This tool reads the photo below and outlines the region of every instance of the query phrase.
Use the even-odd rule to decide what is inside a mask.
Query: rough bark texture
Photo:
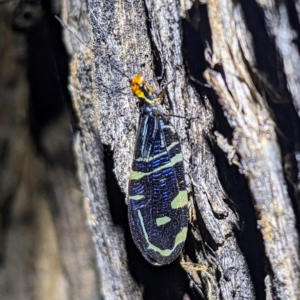
[[[276,130],[263,89],[259,90],[255,84],[255,75],[251,77],[252,73],[257,73],[252,40],[245,26],[244,17],[239,4],[221,1],[213,1],[208,4],[208,14],[212,31],[212,45],[214,57],[210,68],[214,68],[215,64],[221,64],[224,72],[224,78],[220,73],[208,69],[205,73],[205,77],[219,95],[219,101],[223,108],[230,126],[233,130],[233,137],[230,142],[232,146],[230,152],[234,151],[235,155],[231,161],[237,163],[240,171],[246,177],[253,199],[257,216],[257,223],[263,237],[266,255],[272,274],[271,283],[278,298],[283,299],[299,299],[299,238],[296,229],[296,222],[291,200],[288,194],[283,169],[281,155],[277,139]],[[299,96],[294,94],[299,84],[299,80],[294,78],[300,75],[296,70],[287,70],[287,66],[298,66],[291,62],[295,57],[295,48],[288,37],[291,32],[287,25],[286,7],[280,3],[279,9],[283,15],[285,26],[272,27],[277,33],[278,38],[285,36],[286,40],[281,40],[279,50],[283,60],[283,64],[288,86],[294,101],[295,107],[298,111],[297,103]],[[218,134],[218,141],[221,148],[225,149],[227,142]],[[272,15],[267,7],[263,7],[266,16]],[[278,18],[274,14],[271,18]]]
[[[21,1],[16,7],[8,3],[1,7],[2,35],[6,37],[1,56],[1,118],[0,155],[6,166],[1,171],[1,217],[2,263],[0,271],[0,299],[299,299],[299,239],[298,235],[300,171],[299,154],[299,40],[299,3],[287,5],[282,2],[208,0],[202,3],[195,1],[138,0],[124,1],[107,0],[80,2],[68,0],[47,3],[38,1]],[[130,234],[127,217],[126,195],[139,117],[138,99],[134,98],[129,88],[128,79],[141,72],[156,90],[165,89],[163,107],[179,135],[182,147],[191,211],[188,237],[181,257],[169,266],[155,267],[146,262],[136,248]],[[60,36],[54,36],[55,27],[63,25],[65,45],[69,54],[69,89],[73,100],[68,103],[67,84],[62,58],[52,63]],[[24,50],[20,52],[26,64],[18,64],[17,44],[20,40]],[[23,35],[18,37],[12,33],[10,23]],[[53,14],[59,12],[62,22],[55,20]],[[70,107],[71,119],[66,112],[66,105]],[[11,89],[10,102],[5,100]]]

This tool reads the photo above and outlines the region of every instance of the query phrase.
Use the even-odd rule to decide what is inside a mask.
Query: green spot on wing
[[[145,176],[158,172],[161,170],[171,167],[172,167],[177,163],[182,161],[182,154],[180,153],[171,158],[171,160],[169,163],[159,167],[152,171],[147,173],[137,171],[133,171],[132,170],[130,179],[133,180],[138,180],[144,177]]]
[[[145,228],[142,215],[139,209],[138,212],[138,216],[140,220],[144,236],[148,244],[148,248],[146,249],[152,250],[159,253],[161,256],[166,257],[170,256],[178,245],[184,242],[185,242],[187,233],[187,227],[182,228],[178,234],[176,236],[173,248],[171,249],[161,249],[154,245],[150,243],[149,239],[148,234]]]
[[[178,195],[172,200],[171,205],[172,209],[177,209],[186,206],[188,202],[187,193],[187,191],[179,191]]]
[[[133,195],[135,196],[130,196],[130,199],[133,200],[141,200],[145,198],[145,196],[143,195]]]
[[[165,125],[161,128],[163,129],[167,128],[170,129],[174,134],[175,132],[175,130],[173,126],[171,125]]]
[[[169,222],[170,222],[171,218],[170,218],[166,216],[158,218],[157,217],[156,222],[157,226],[161,226]]]

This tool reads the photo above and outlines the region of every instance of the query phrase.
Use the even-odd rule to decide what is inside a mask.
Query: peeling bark
[[[299,299],[299,214],[300,210],[299,117],[299,4],[269,1],[188,1],[141,0],[121,1],[110,0],[78,2],[70,0],[52,2],[52,11],[43,1],[22,1],[15,7],[10,5],[0,8],[1,21],[6,43],[15,51],[9,51],[1,43],[0,60],[1,65],[0,84],[1,100],[3,104],[0,143],[0,158],[6,163],[1,171],[0,205],[1,239],[8,246],[0,248],[4,264],[0,264],[1,298],[80,299]],[[127,216],[126,196],[139,118],[139,100],[132,95],[127,81],[141,72],[156,91],[164,90],[163,108],[180,137],[189,199],[190,219],[188,236],[181,256],[169,266],[155,267],[146,262],[135,246],[130,234]],[[63,67],[59,62],[52,64],[52,26],[60,24],[53,16],[54,7],[60,15],[65,44],[69,54],[69,88],[72,98],[69,108],[74,118],[68,116],[66,109],[68,95],[61,92],[68,84],[55,70]],[[17,65],[16,43],[10,35],[7,18],[23,35],[24,59],[32,62],[21,67]],[[10,106],[6,99],[12,81],[16,83]],[[10,227],[3,226],[8,218]],[[29,108],[26,99],[28,92]]]
[[[226,203],[228,198],[219,180],[214,156],[210,144],[214,139],[212,131],[213,121],[212,108],[206,96],[200,96],[187,72],[182,51],[182,25],[180,15],[180,9],[175,2],[168,3],[157,1],[107,2],[88,1],[87,12],[87,20],[91,21],[90,42],[84,49],[77,37],[68,30],[65,32],[72,48],[71,80],[75,103],[81,126],[81,134],[78,138],[81,169],[80,177],[84,184],[84,191],[88,191],[90,204],[95,222],[92,226],[96,240],[109,231],[109,242],[101,247],[96,243],[96,250],[98,254],[100,272],[109,279],[108,274],[113,274],[119,278],[118,285],[123,283],[117,268],[111,268],[111,261],[104,259],[108,250],[112,255],[117,255],[116,261],[122,260],[122,266],[126,267],[126,260],[132,267],[137,263],[123,252],[124,237],[120,238],[114,228],[116,225],[102,221],[110,216],[104,201],[100,201],[101,215],[95,210],[96,200],[103,198],[105,187],[96,189],[97,183],[91,178],[100,178],[96,174],[101,174],[104,167],[94,161],[102,157],[99,141],[113,149],[114,173],[122,191],[126,193],[136,134],[139,113],[136,105],[137,101],[130,93],[127,79],[141,71],[151,80],[162,73],[166,88],[165,108],[169,114],[186,118],[171,117],[171,121],[174,125],[180,137],[182,146],[190,199],[196,209],[196,220],[191,220],[192,228],[187,244],[195,245],[190,249],[185,251],[180,263],[194,287],[194,292],[188,288],[184,291],[188,295],[199,294],[210,299],[232,298],[245,299],[254,299],[254,292],[245,259],[239,247],[233,230],[239,226],[235,211]],[[68,9],[63,14],[65,23],[75,25],[73,16],[76,9],[67,3]],[[110,251],[116,247],[116,240],[118,240],[119,255]],[[74,28],[76,35],[86,31]],[[158,84],[155,80],[150,82],[158,90]],[[87,72],[91,71],[89,83]],[[109,297],[117,297],[112,294],[108,293]],[[139,297],[137,293],[130,298]],[[82,53],[76,52],[79,47]],[[205,235],[210,237],[207,242]],[[125,290],[127,297],[130,292]]]

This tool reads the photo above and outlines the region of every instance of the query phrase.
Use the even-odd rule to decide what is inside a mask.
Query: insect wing
[[[186,238],[188,222],[187,199],[187,193],[184,181],[184,172],[181,149],[178,136],[173,126],[163,117],[150,114],[141,115],[139,131],[136,143],[135,155],[131,173],[129,188],[129,202],[128,211],[130,228],[134,240],[138,248],[146,259],[152,264],[159,265],[169,264],[178,257],[183,247]]]

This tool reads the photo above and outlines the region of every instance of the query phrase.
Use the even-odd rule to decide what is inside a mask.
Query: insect
[[[183,160],[179,138],[174,128],[164,116],[161,111],[159,104],[161,99],[155,95],[153,89],[147,85],[142,73],[130,79],[130,86],[133,94],[143,101],[140,118],[130,179],[128,195],[129,199],[128,208],[128,216],[131,233],[136,245],[146,260],[154,265],[163,265],[171,263],[178,257],[185,243],[188,226],[188,198],[184,178]]]
[[[177,258],[182,250],[186,239],[188,227],[188,199],[184,176],[183,160],[179,138],[174,128],[162,113],[160,105],[161,100],[154,92],[153,88],[147,85],[142,73],[130,78],[130,86],[133,94],[143,102],[136,141],[133,163],[131,170],[128,194],[128,216],[131,233],[137,247],[147,261],[154,265],[162,265],[169,264]],[[117,66],[111,65],[117,71],[128,78]],[[60,19],[56,17],[61,24],[65,26]]]

